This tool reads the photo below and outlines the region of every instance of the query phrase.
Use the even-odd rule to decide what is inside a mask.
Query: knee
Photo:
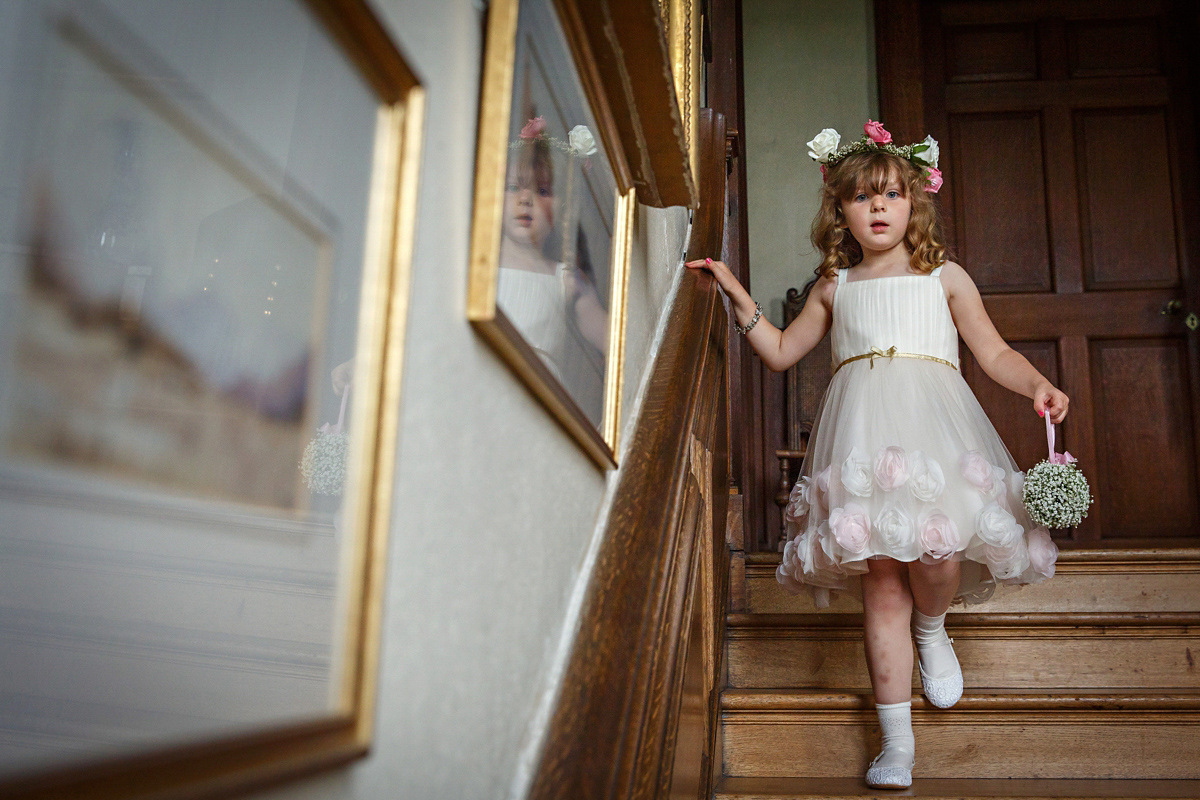
[[[909,565],[910,579],[919,581],[926,585],[940,585],[953,582],[957,584],[961,570],[961,562],[953,559],[930,564],[918,560],[913,562]]]

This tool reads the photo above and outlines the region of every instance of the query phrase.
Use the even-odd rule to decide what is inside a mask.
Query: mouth
[[[880,232],[884,231],[890,227],[888,223],[882,222],[875,222],[871,223],[870,227],[873,232]]]
[[[532,222],[532,215],[519,215],[514,219],[518,224],[522,226],[527,227],[531,226]]]

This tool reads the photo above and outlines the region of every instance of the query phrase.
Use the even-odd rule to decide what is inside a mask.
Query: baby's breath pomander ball
[[[1054,529],[1062,529],[1077,526],[1086,515],[1093,500],[1086,478],[1074,463],[1058,464],[1043,459],[1025,474],[1022,496],[1023,502],[1031,519],[1039,525]]]
[[[307,483],[309,489],[315,494],[340,495],[345,481],[348,434],[321,431],[306,447],[300,463],[300,470]]]

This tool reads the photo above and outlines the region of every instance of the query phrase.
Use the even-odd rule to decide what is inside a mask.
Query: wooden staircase
[[[951,611],[947,626],[964,669],[966,691],[960,703],[950,711],[934,708],[921,698],[919,677],[914,674],[914,728],[918,748],[914,787],[906,793],[869,790],[861,777],[878,748],[879,736],[862,648],[861,607],[851,592],[838,598],[829,609],[817,610],[806,597],[790,597],[775,581],[776,554],[750,554],[734,568],[726,636],[726,686],[720,698],[723,773],[714,797],[730,800],[911,795],[923,797],[1200,797],[1200,550],[1129,550],[1062,554],[1057,577],[1042,586],[1000,589],[985,605]]]

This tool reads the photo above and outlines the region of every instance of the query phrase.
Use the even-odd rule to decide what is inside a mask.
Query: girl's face
[[[903,245],[911,210],[911,202],[904,193],[904,189],[897,176],[891,176],[881,191],[861,186],[853,198],[841,201],[841,208],[849,230],[864,250],[879,253],[886,252]]]
[[[554,194],[549,181],[539,181],[535,169],[530,166],[522,167],[518,164],[512,164],[507,175],[504,209],[504,234],[518,243],[540,248],[552,230],[554,215]]]

